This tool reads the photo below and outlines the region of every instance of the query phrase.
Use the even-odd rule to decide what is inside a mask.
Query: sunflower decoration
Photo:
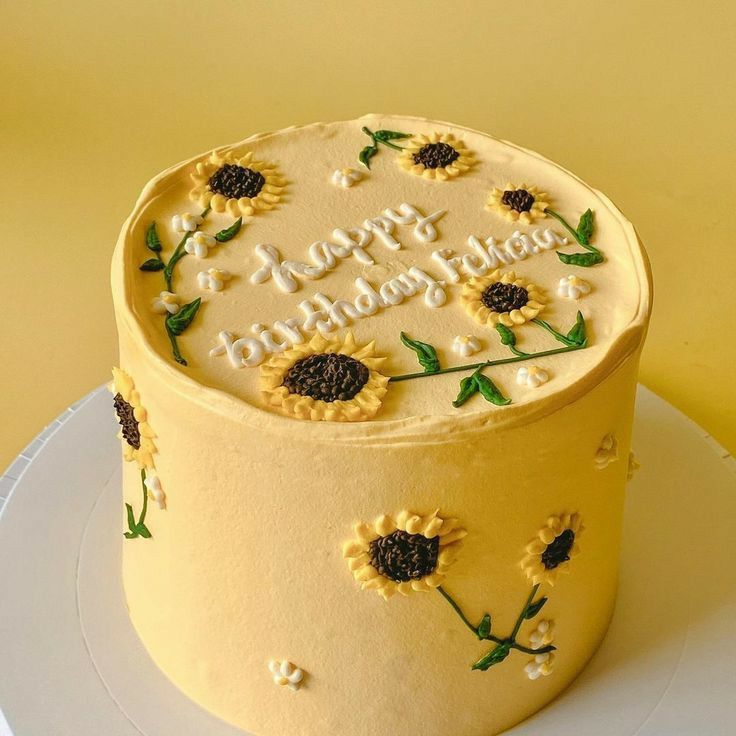
[[[360,421],[373,418],[382,406],[382,400],[386,393],[389,379],[377,370],[387,358],[376,356],[374,341],[364,345],[357,345],[351,332],[343,340],[337,339],[329,340],[317,333],[308,343],[295,346],[282,354],[275,355],[261,367],[261,388],[266,401],[289,415],[304,419],[331,421]]]
[[[147,412],[141,403],[140,395],[134,384],[133,379],[125,372],[118,368],[113,368],[113,382],[110,389],[114,396],[113,402],[118,421],[121,426],[121,431],[118,436],[123,442],[124,457],[126,461],[137,461],[140,468],[154,468],[153,454],[157,451],[153,440],[156,436],[147,421]]]
[[[512,221],[519,221],[527,225],[546,216],[546,210],[550,205],[547,194],[541,191],[535,186],[529,186],[523,183],[518,186],[508,183],[504,189],[494,188],[491,192],[486,208],[490,211],[494,211]]]
[[[464,142],[455,138],[452,134],[434,133],[428,136],[422,134],[414,135],[403,149],[398,159],[400,166],[411,173],[429,179],[435,179],[443,181],[453,178],[469,170],[475,162],[475,158],[472,152],[466,148]]]
[[[430,591],[437,588],[443,583],[448,570],[455,560],[462,540],[468,532],[460,526],[458,519],[444,519],[438,515],[438,511],[423,517],[403,510],[395,519],[385,515],[378,518],[371,524],[360,522],[354,526],[355,537],[344,545],[343,554],[354,577],[360,583],[362,590],[374,590],[386,600],[398,592],[406,596],[414,592]]]
[[[544,583],[554,586],[559,573],[568,573],[570,560],[579,554],[578,537],[585,530],[577,513],[549,517],[546,524],[539,531],[536,538],[526,546],[527,555],[523,558],[521,565],[526,575],[535,586]]]
[[[499,269],[489,275],[472,278],[464,284],[461,299],[466,310],[478,323],[492,327],[500,323],[507,327],[523,324],[535,318],[543,309],[546,302],[540,287],[516,275],[513,271],[502,273]]]
[[[210,207],[217,213],[228,212],[232,217],[249,216],[259,211],[272,209],[280,200],[286,184],[275,165],[260,161],[254,161],[252,150],[239,157],[232,152],[219,153],[215,151],[207,159],[196,164],[196,173],[191,174],[195,187],[189,192],[190,200],[198,202],[202,208]]]

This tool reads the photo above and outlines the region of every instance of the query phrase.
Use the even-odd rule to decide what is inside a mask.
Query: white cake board
[[[0,735],[13,736],[244,736],[241,732],[205,712],[174,687],[149,658],[128,620],[119,573],[121,548],[120,450],[108,392],[99,389],[71,408],[29,445],[0,481],[0,537],[0,709]],[[610,631],[588,668],[560,698],[535,716],[506,733],[510,736],[732,736],[736,727],[736,463],[703,430],[648,390],[640,387],[633,444],[643,466],[628,488],[619,598]]]

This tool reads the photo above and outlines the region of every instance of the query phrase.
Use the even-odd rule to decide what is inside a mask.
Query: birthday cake
[[[165,171],[147,184],[120,236],[111,272],[121,356],[110,386],[125,459],[122,508],[123,580],[132,623],[157,666],[188,696],[218,717],[258,736],[410,736],[488,736],[505,730],[542,707],[569,685],[602,641],[614,606],[626,479],[637,465],[629,448],[638,364],[651,308],[651,278],[645,254],[632,226],[605,196],[538,154],[460,126],[411,117],[372,115],[353,121],[289,128],[206,153]]]

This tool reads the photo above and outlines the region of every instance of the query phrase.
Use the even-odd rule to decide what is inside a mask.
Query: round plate
[[[20,736],[244,736],[242,732],[208,714],[176,689],[151,661],[129,622],[121,584],[120,450],[108,392],[99,388],[49,426],[20,456],[0,482],[0,546],[0,708],[0,732]],[[736,463],[695,424],[646,389],[640,387],[633,443],[642,467],[628,488],[619,597],[609,634],[587,668],[566,692],[541,712],[506,733],[510,736],[568,736],[572,733],[602,736],[728,736],[736,719],[736,647],[736,567],[732,564],[736,532]]]

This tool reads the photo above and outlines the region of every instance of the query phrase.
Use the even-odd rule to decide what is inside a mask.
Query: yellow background
[[[106,379],[116,359],[116,337],[109,291],[109,261],[118,230],[147,179],[176,161],[260,131],[313,121],[349,118],[368,112],[395,112],[435,117],[478,128],[541,152],[610,195],[636,225],[652,259],[656,288],[655,313],[642,365],[642,381],[695,419],[731,450],[736,450],[736,308],[734,304],[736,171],[736,4],[726,1],[508,2],[285,2],[53,1],[4,2],[0,30],[0,205],[2,209],[0,299],[0,469],[44,426],[73,401]]]

